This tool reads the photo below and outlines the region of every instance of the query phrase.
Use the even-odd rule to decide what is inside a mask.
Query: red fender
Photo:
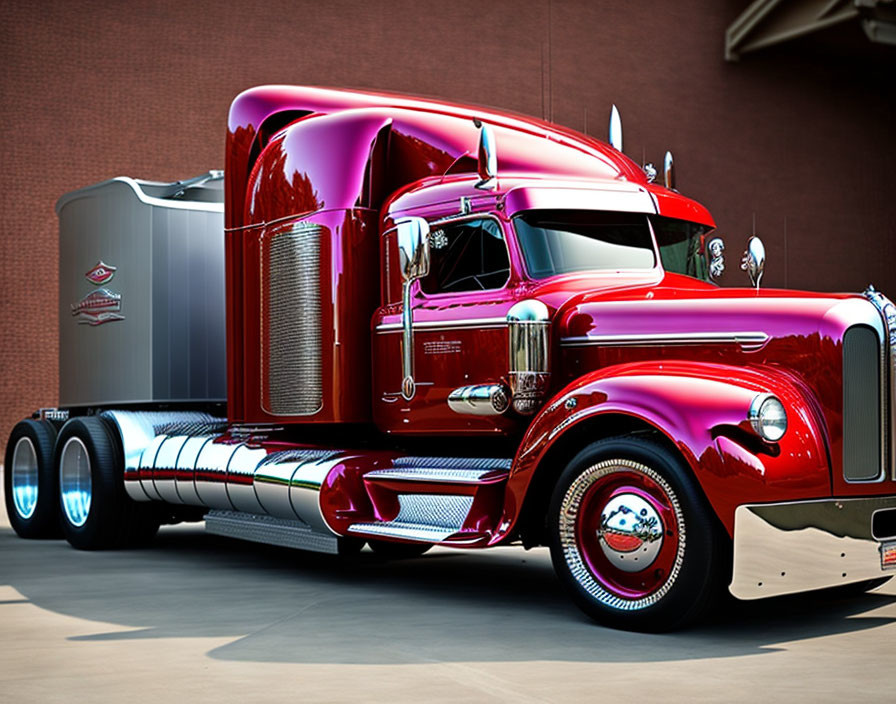
[[[511,534],[532,481],[546,455],[568,432],[586,422],[599,422],[601,416],[621,415],[640,420],[659,431],[679,449],[725,528],[732,535],[735,509],[740,504],[831,496],[830,470],[822,422],[805,390],[785,373],[770,367],[734,367],[718,364],[681,362],[639,362],[608,367],[580,377],[558,393],[531,423],[516,455],[508,484],[503,515],[494,543]],[[751,403],[758,393],[773,393],[787,408],[788,429],[779,444],[764,443],[752,429],[747,416]],[[562,466],[544,470],[560,474]]]

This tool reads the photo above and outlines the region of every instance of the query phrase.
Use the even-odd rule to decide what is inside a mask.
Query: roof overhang
[[[896,45],[896,3],[892,0],[754,0],[727,29],[725,41],[725,58],[730,61],[736,61],[744,54],[795,39],[839,24],[860,22],[867,37],[874,42]]]

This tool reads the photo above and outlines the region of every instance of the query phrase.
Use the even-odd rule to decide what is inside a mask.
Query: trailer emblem
[[[77,317],[78,324],[87,324],[94,326],[118,320],[123,320],[124,316],[119,313],[121,306],[121,295],[102,288],[88,294],[77,303],[71,305],[72,315]]]
[[[92,269],[85,274],[85,276],[89,282],[97,286],[102,285],[108,282],[112,279],[117,268],[107,264],[106,265],[101,259]]]

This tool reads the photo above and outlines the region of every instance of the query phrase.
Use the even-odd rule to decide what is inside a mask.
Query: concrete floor
[[[150,549],[99,553],[76,552],[62,541],[23,541],[14,536],[4,514],[0,526],[0,702],[80,702],[176,699],[186,701],[404,702],[713,701],[892,701],[891,665],[896,653],[896,584],[853,599],[811,595],[732,605],[710,625],[675,634],[645,635],[608,630],[591,624],[564,598],[545,551],[508,548],[476,553],[437,549],[416,560],[382,563],[366,552],[352,562],[207,536],[200,524],[165,528]]]

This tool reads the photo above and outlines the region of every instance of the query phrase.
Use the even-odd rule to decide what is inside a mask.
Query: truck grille
[[[267,295],[262,297],[262,319],[267,328],[267,350],[266,391],[267,411],[276,415],[310,415],[316,413],[322,406],[320,252],[322,226],[301,221],[273,234],[263,242],[267,275]]]
[[[881,293],[870,287],[863,294],[881,316],[869,325],[856,325],[848,329],[843,339],[843,473],[848,481],[876,481],[887,475],[896,481],[896,371],[896,306]]]
[[[870,481],[878,479],[881,473],[882,446],[881,359],[881,345],[876,331],[868,326],[858,325],[849,328],[844,335],[843,346],[843,467],[844,477],[849,481]]]

